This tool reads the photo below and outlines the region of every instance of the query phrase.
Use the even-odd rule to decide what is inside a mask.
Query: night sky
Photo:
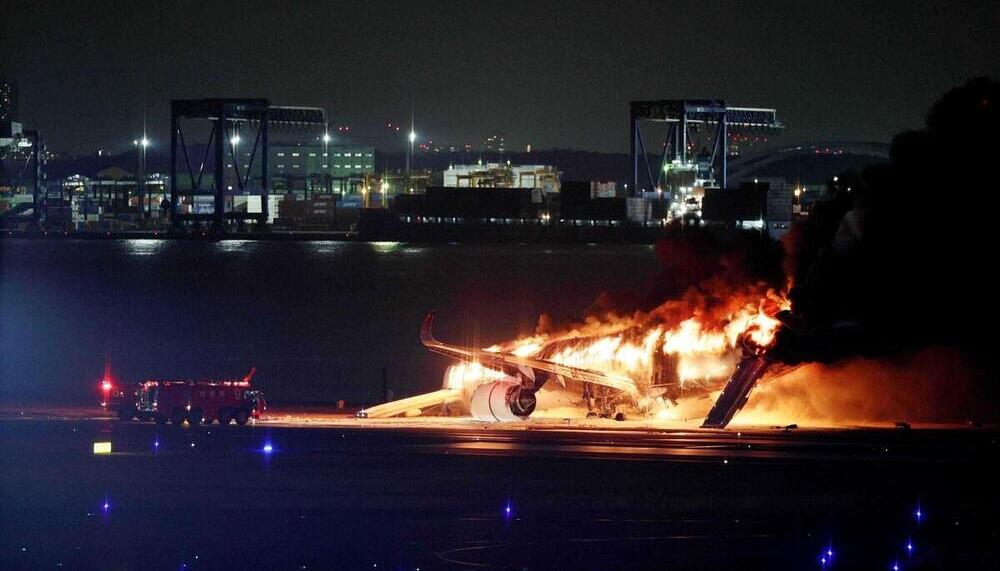
[[[735,105],[775,107],[788,128],[780,141],[819,140],[887,141],[898,130],[921,127],[925,110],[943,92],[975,75],[1000,76],[1000,2],[541,2],[271,2],[76,2],[7,0],[0,11],[3,73],[19,83],[21,120],[42,132],[53,149],[76,153],[126,149],[146,122],[154,142],[167,139],[169,98],[266,97],[276,104],[325,106],[334,124],[351,124],[359,143],[384,135],[385,121],[408,122],[412,106],[418,132],[440,144],[480,143],[492,131],[506,134],[508,148],[571,148],[621,152],[628,148],[627,102],[634,99],[681,98],[724,98]]]

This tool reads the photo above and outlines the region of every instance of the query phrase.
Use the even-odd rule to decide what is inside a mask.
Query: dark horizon
[[[183,4],[181,8],[114,2],[91,5],[12,1],[2,25],[5,61],[1,74],[18,83],[21,121],[43,133],[51,149],[76,154],[125,150],[146,125],[153,141],[165,142],[170,98],[267,97],[275,104],[326,106],[332,124],[352,124],[356,142],[391,141],[382,127],[386,121],[408,124],[412,108],[419,137],[446,144],[480,143],[489,133],[504,133],[509,150],[568,148],[621,153],[627,149],[628,100],[671,98],[725,98],[733,105],[774,107],[787,127],[782,144],[805,140],[888,141],[895,132],[922,126],[925,111],[940,93],[975,76],[1000,76],[1000,55],[996,39],[1000,10],[988,3],[943,2],[926,5],[854,2],[825,5],[789,3],[733,9],[725,4],[631,2],[625,7],[514,3],[499,8],[448,2],[406,5],[305,3],[294,5],[242,6],[238,3]]]

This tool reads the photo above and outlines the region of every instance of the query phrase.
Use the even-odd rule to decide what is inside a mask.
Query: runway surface
[[[990,430],[784,430],[761,428],[714,431],[642,426],[638,423],[545,421],[498,427],[461,419],[375,421],[313,411],[292,413],[245,427],[178,427],[98,418],[91,409],[6,410],[0,418],[0,536],[0,568],[199,569],[241,566],[273,569],[591,569],[820,568],[820,553],[833,550],[840,568],[887,568],[900,558],[908,568],[993,568],[998,559],[997,434]],[[112,454],[94,455],[93,442],[112,442]]]

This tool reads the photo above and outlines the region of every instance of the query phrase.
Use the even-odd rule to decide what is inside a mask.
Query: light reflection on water
[[[369,244],[373,250],[379,253],[391,253],[395,251],[401,244],[398,242],[382,241],[384,242],[372,242]]]
[[[336,241],[312,241],[307,243],[309,251],[319,254],[337,254],[342,252],[350,246],[350,244],[346,242]]]
[[[249,240],[221,240],[213,243],[214,248],[218,251],[226,253],[247,252],[255,250],[259,246],[260,242]]]
[[[136,256],[151,256],[158,253],[168,242],[164,240],[152,239],[132,239],[123,241],[123,243],[129,255]]]

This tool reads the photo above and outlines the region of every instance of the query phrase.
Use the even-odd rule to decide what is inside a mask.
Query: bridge
[[[735,180],[747,178],[764,167],[794,157],[799,157],[821,155],[833,156],[840,155],[865,156],[880,160],[889,160],[889,145],[884,143],[870,142],[853,142],[811,141],[775,148],[765,149],[755,153],[736,157],[731,157],[728,163],[729,177]]]

